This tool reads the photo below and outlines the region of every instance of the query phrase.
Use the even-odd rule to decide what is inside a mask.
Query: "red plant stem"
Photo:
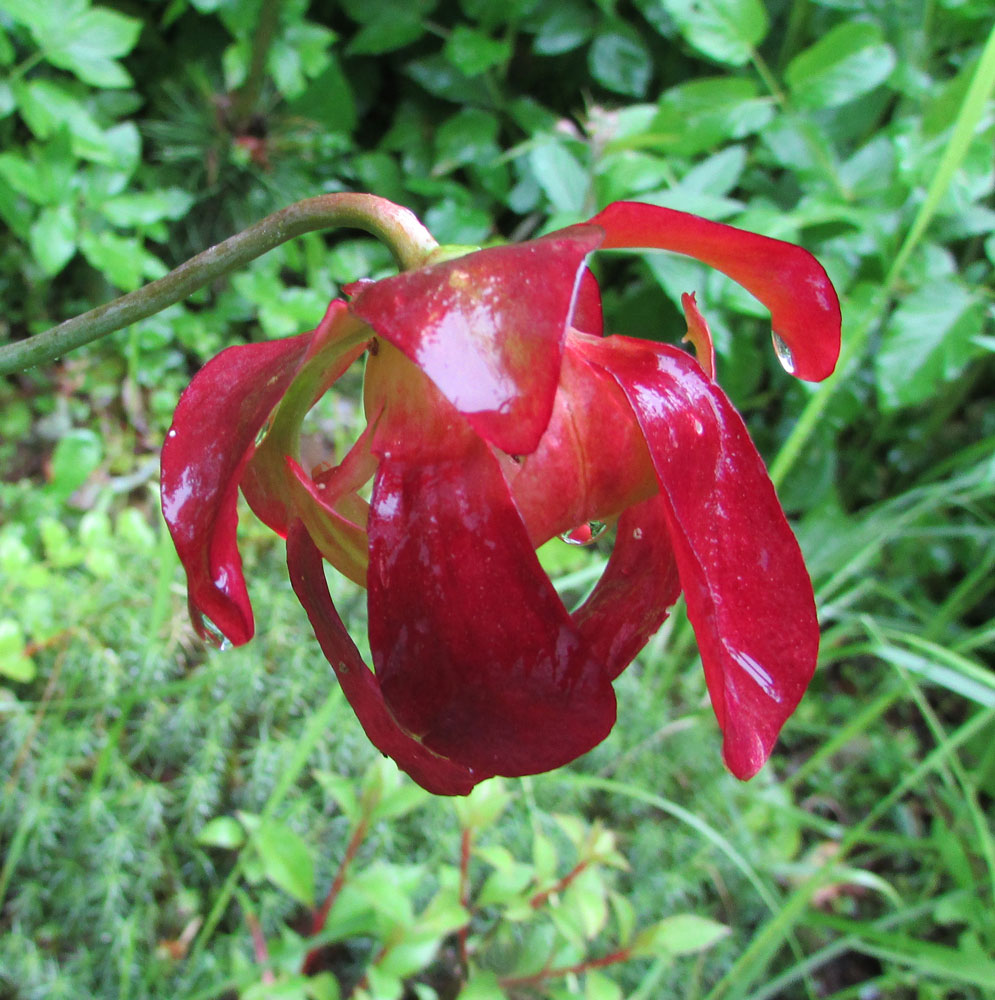
[[[368,831],[368,817],[363,817],[357,824],[351,836],[330,889],[320,909],[316,911],[312,919],[311,936],[316,936],[322,932],[331,909],[345,882],[347,871]],[[306,975],[314,974],[320,949],[316,948],[308,952],[302,967],[302,973]]]
[[[265,966],[269,963],[268,947],[259,922],[255,915],[246,910],[245,917],[252,938],[254,955],[258,964]],[[261,980],[265,983],[272,983],[276,980],[271,969],[264,968]]]
[[[631,957],[631,950],[627,948],[617,950],[599,958],[585,960],[574,965],[555,968],[546,968],[537,973],[528,976],[512,977],[504,977],[499,980],[499,984],[502,989],[509,989],[517,987],[536,985],[548,980],[564,977],[571,974],[578,974],[626,961]]]
[[[460,854],[460,903],[468,910],[470,903],[469,868],[473,836],[473,831],[469,826],[462,830]],[[469,922],[458,930],[459,951],[461,964],[464,974],[468,967],[468,946]]]
[[[550,896],[567,888],[588,866],[589,862],[585,860],[578,863],[572,870],[562,877],[551,887],[538,893],[530,899],[530,904],[534,910],[545,904]]]

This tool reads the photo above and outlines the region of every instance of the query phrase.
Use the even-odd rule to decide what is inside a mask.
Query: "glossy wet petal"
[[[596,587],[581,607],[573,613],[574,623],[588,643],[593,655],[600,660],[611,678],[621,673],[665,621],[681,590],[675,558],[670,540],[665,501],[659,494],[626,510],[618,522],[616,539],[609,562]]]
[[[485,249],[445,262],[356,286],[350,310],[421,368],[444,395],[484,439],[510,454],[525,454],[534,450],[548,421],[557,384],[565,334],[586,255],[600,244],[602,230],[578,225],[568,231],[526,243]]]
[[[684,352],[670,346],[614,337],[603,341],[585,340],[582,350],[617,378],[642,426],[657,471],[679,573],[700,650],[712,703],[724,735],[723,753],[730,770],[741,779],[751,777],[767,759],[781,727],[797,705],[815,669],[819,636],[811,585],[796,542],[784,516],[763,465],[741,419],[725,395]]]
[[[476,773],[464,766],[437,756],[403,730],[388,711],[376,679],[364,662],[343,624],[330,597],[320,554],[301,523],[295,521],[290,527],[287,539],[287,560],[292,585],[308,616],[323,653],[333,668],[344,693],[370,740],[381,752],[389,756],[418,783],[434,794],[466,795],[476,783],[491,775],[487,773]]]
[[[832,373],[839,355],[841,318],[838,296],[823,268],[813,256],[799,246],[667,208],[633,202],[614,202],[589,221],[604,228],[606,236],[603,248],[658,248],[686,254],[718,269],[746,288],[770,310],[773,333],[786,345],[791,357],[789,370],[801,379],[819,381]]]
[[[508,775],[536,773],[555,768],[586,752],[608,735],[615,718],[615,697],[602,665],[592,658],[536,557],[497,462],[484,443],[467,430],[463,455],[428,464],[384,459],[376,477],[370,515],[369,619],[371,647],[377,674],[387,705],[400,724],[435,752],[479,771]]]
[[[253,619],[236,542],[238,483],[257,436],[306,355],[312,337],[311,332],[289,339],[230,347],[205,364],[181,396],[161,455],[161,497],[164,516],[188,579],[189,602],[194,625],[203,638],[211,638],[201,619],[204,615],[235,645],[247,642],[253,634]]]

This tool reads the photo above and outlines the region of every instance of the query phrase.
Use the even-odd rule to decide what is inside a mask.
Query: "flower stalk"
[[[10,374],[53,361],[66,353],[148,317],[184,299],[211,282],[235,270],[289,240],[309,232],[334,228],[355,228],[368,232],[389,246],[401,271],[420,266],[437,246],[436,241],[409,210],[374,195],[344,192],[308,198],[270,215],[254,225],[191,258],[161,278],[119,298],[66,321],[42,333],[0,347],[0,375]]]

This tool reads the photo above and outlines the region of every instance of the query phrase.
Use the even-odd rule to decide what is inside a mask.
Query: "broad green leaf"
[[[449,61],[468,77],[474,77],[494,67],[507,62],[511,55],[510,41],[494,39],[484,33],[463,25],[457,25],[450,34],[444,47],[444,55]]]
[[[17,106],[17,100],[13,90],[9,82],[5,81],[0,81],[0,119],[4,118],[11,114]]]
[[[750,60],[755,49],[766,36],[769,26],[766,10],[760,0],[662,0],[663,6],[675,21],[685,40],[691,47],[721,63],[732,65],[743,65]]]
[[[53,276],[61,270],[76,253],[77,221],[70,203],[44,207],[31,228],[29,241],[32,253],[35,259],[47,275]]]
[[[47,490],[60,501],[64,501],[81,486],[99,465],[103,457],[103,445],[99,436],[93,431],[87,428],[78,428],[69,431],[59,440],[52,455],[50,479]]]
[[[657,957],[663,954],[678,956],[693,954],[710,948],[729,933],[729,927],[710,919],[691,914],[682,914],[666,918],[637,933],[632,945],[632,957]]]
[[[196,842],[208,846],[230,849],[238,848],[245,842],[246,836],[244,827],[235,818],[228,816],[219,816],[211,820],[201,828],[196,837]]]
[[[436,133],[435,144],[437,158],[433,173],[440,176],[462,166],[475,163],[483,163],[499,154],[497,140],[499,125],[496,116],[481,109],[468,108],[459,112],[443,122]]]
[[[536,144],[529,153],[529,165],[537,181],[556,211],[580,216],[583,211],[590,181],[587,172],[563,144],[550,138]]]
[[[784,74],[794,102],[803,107],[832,107],[852,101],[883,83],[895,67],[896,58],[892,47],[884,42],[881,30],[875,22],[848,21],[838,25],[791,61]]]
[[[0,675],[16,682],[29,682],[34,679],[36,668],[33,661],[26,651],[26,644],[20,624],[12,618],[1,618],[0,623]]]
[[[127,291],[137,288],[145,277],[159,278],[166,270],[158,259],[146,251],[138,239],[126,238],[106,230],[99,233],[84,231],[79,236],[79,248],[90,264],[103,274],[113,284]]]
[[[300,902],[310,906],[314,905],[315,887],[314,865],[311,850],[303,839],[283,822],[265,818],[251,834],[251,840],[261,862],[264,874],[268,880]]]
[[[880,347],[875,356],[875,373],[882,407],[891,410],[927,402],[946,382],[956,377],[979,349],[972,340],[981,327],[984,306],[961,283],[945,279],[918,288],[901,301],[885,328]]]
[[[137,41],[142,25],[140,20],[104,8],[80,9],[79,4],[74,4],[75,10],[70,18],[62,18],[57,10],[53,10],[42,27],[32,27],[32,32],[50,63],[73,73],[86,83],[99,88],[118,88],[128,86],[132,79],[116,59],[130,52]]]
[[[650,52],[637,33],[621,24],[608,31],[599,32],[588,52],[588,63],[592,76],[604,87],[616,93],[637,98],[645,94],[651,78],[653,69]]]
[[[695,80],[666,91],[660,99],[658,113],[646,131],[646,145],[677,151],[687,156],[713,149],[726,139],[739,139],[762,130],[772,119],[774,112],[772,99],[759,96],[756,84],[752,80],[735,77],[716,77]]]
[[[107,163],[114,161],[104,131],[82,103],[69,93],[67,89],[57,81],[48,79],[38,79],[16,84],[15,91],[21,116],[36,137],[40,139],[47,139],[64,126],[68,127],[72,140],[72,149],[75,154],[86,159]]]
[[[423,21],[435,6],[435,0],[406,0],[401,4],[388,0],[349,0],[343,4],[348,15],[362,26],[349,43],[347,51],[352,55],[377,55],[399,49],[418,39],[424,31]]]
[[[590,4],[579,0],[553,0],[543,5],[541,12],[535,14],[533,50],[537,55],[557,55],[574,50],[586,42],[594,33],[596,25],[595,17]]]
[[[324,70],[311,81],[305,91],[290,104],[291,112],[319,123],[321,128],[330,132],[351,133],[357,122],[356,104],[351,85],[334,53],[329,53],[328,63]],[[389,198],[390,194],[378,188],[370,188]]]
[[[182,217],[188,212],[194,201],[193,196],[182,189],[173,187],[146,192],[125,193],[106,200],[100,206],[101,213],[114,225],[124,227],[145,226],[164,219],[176,220]]]

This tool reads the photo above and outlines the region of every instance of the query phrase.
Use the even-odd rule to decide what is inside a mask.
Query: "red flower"
[[[316,331],[288,339],[228,348],[205,366],[182,396],[162,456],[162,507],[188,577],[191,614],[203,636],[206,618],[235,645],[249,641],[254,626],[236,543],[236,496],[240,486],[256,515],[286,538],[291,579],[324,652],[371,741],[428,790],[458,795],[491,775],[520,775],[550,770],[588,751],[608,734],[616,717],[612,682],[658,628],[682,589],[697,637],[710,697],[724,735],[724,758],[735,775],[747,779],[761,767],[814,672],[819,636],[812,592],[801,554],[743,422],[712,377],[710,337],[692,296],[685,296],[688,327],[701,361],[670,345],[602,334],[599,292],[584,260],[596,248],[655,247],[689,254],[729,274],[769,307],[779,351],[796,376],[817,381],[833,371],[839,348],[840,314],[834,288],[814,258],[796,246],[655,206],[617,202],[587,222],[523,244],[490,248],[349,288],[350,302],[334,301]],[[368,427],[339,465],[301,468],[297,437],[303,415],[366,349],[365,404]],[[555,535],[617,518],[617,539],[603,578],[579,610],[567,612],[535,556],[535,548]],[[369,634],[375,673],[367,669],[331,602],[321,558],[368,590]],[[359,494],[372,477],[371,501]]]

